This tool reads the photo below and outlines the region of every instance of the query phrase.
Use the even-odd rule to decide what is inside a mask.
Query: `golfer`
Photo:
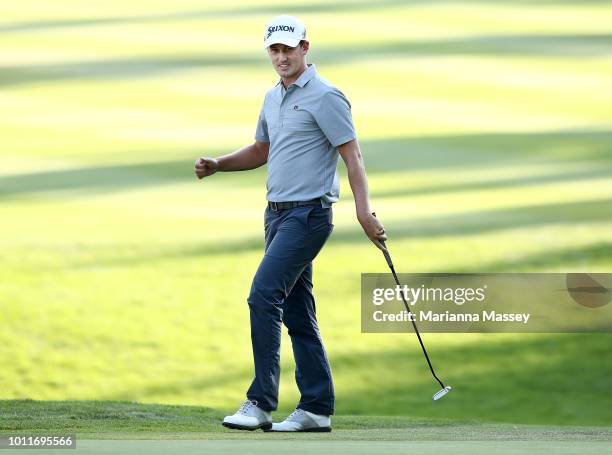
[[[339,199],[338,154],[344,159],[355,201],[357,218],[370,240],[384,251],[385,230],[370,208],[366,174],[352,119],[350,103],[343,93],[319,76],[314,65],[306,62],[309,45],[304,24],[296,18],[284,15],[274,18],[265,28],[264,43],[273,67],[280,77],[279,82],[267,92],[258,120],[254,143],[220,158],[199,157],[195,165],[195,173],[199,179],[221,172],[242,171],[268,164],[267,193],[267,207],[265,211],[265,254],[255,274],[248,298],[255,374],[246,395],[247,399],[233,415],[225,417],[223,425],[232,429],[293,432],[302,431],[331,431],[330,417],[334,412],[334,391],[330,366],[317,324],[315,301],[312,291],[312,262],[332,232],[332,205]],[[296,365],[295,377],[301,396],[295,412],[282,422],[273,424],[271,412],[277,410],[280,367],[281,325],[288,327]]]

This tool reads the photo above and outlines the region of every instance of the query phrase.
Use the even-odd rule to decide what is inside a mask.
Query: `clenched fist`
[[[217,159],[211,158],[202,157],[197,159],[195,163],[195,173],[199,180],[200,179],[212,175],[218,171],[219,165]]]

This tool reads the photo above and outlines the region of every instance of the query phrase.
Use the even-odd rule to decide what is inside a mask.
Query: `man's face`
[[[268,47],[268,53],[272,63],[277,73],[283,78],[291,78],[300,72],[306,66],[305,59],[308,50],[309,44],[307,41],[303,41],[301,46],[293,47],[278,43]]]

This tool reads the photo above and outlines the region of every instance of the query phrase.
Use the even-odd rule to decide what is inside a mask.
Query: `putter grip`
[[[387,252],[389,251],[382,251],[387,263],[389,267],[389,268],[393,269],[393,264],[389,253]],[[383,246],[383,247],[387,248],[385,243],[384,241],[380,241],[380,242]],[[372,212],[372,214],[375,218],[376,217],[376,213],[374,212]]]
[[[383,251],[383,254],[389,267],[389,268],[393,269],[394,267],[390,256],[388,252],[389,251]],[[386,248],[387,248],[386,245],[384,241],[381,241],[381,244]]]

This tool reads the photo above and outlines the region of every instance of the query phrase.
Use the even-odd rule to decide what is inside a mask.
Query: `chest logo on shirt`
[[[298,105],[294,105],[293,108],[293,110],[299,110],[299,106]]]

